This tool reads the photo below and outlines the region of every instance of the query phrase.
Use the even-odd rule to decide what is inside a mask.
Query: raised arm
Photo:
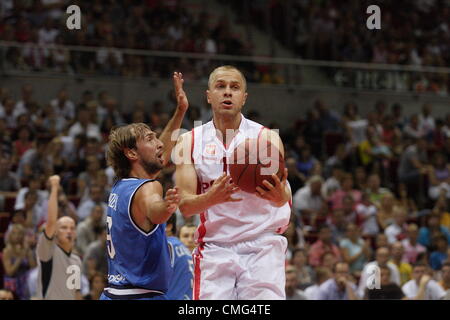
[[[56,225],[58,214],[58,193],[60,182],[60,178],[58,175],[54,175],[49,178],[50,186],[51,186],[49,199],[48,203],[48,207],[47,220],[45,227],[45,233],[49,239],[54,236],[56,229]]]
[[[225,202],[232,202],[241,201],[242,199],[231,198],[231,195],[240,189],[230,182],[231,177],[224,174],[218,178],[207,192],[201,194],[197,194],[197,175],[191,156],[192,135],[190,132],[182,135],[178,140],[175,150],[175,156],[176,167],[175,178],[176,184],[180,191],[181,200],[179,206],[180,210],[185,217],[189,217],[195,214],[199,214],[208,208],[214,205]]]
[[[161,184],[157,181],[154,182],[147,183],[138,189],[135,195],[132,206],[132,215],[135,217],[145,215],[152,225],[161,224],[167,221],[171,215],[175,212],[178,207],[179,199],[178,189],[168,189],[164,198],[163,197],[163,189]]]
[[[173,77],[174,88],[177,101],[177,106],[174,114],[165,127],[159,138],[164,144],[164,150],[163,154],[164,164],[165,165],[169,162],[172,149],[176,142],[178,137],[177,136],[172,139],[172,136],[176,130],[180,129],[181,124],[185,114],[189,106],[187,97],[183,89],[184,80],[181,73],[174,72]]]

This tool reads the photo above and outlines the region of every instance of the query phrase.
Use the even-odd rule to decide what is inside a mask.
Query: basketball
[[[233,182],[244,191],[250,193],[255,193],[258,186],[267,191],[269,190],[264,186],[263,181],[266,180],[274,186],[275,182],[271,175],[275,173],[281,180],[284,170],[284,159],[277,147],[268,140],[256,139],[247,139],[236,147],[230,159],[229,170]]]

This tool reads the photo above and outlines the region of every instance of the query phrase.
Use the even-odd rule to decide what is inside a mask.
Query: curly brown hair
[[[106,156],[107,164],[112,167],[116,175],[117,179],[122,179],[129,176],[131,169],[131,165],[124,153],[124,149],[127,148],[131,149],[136,148],[136,144],[137,140],[144,138],[145,133],[151,129],[147,124],[141,123],[135,123],[115,128],[111,130],[108,141],[108,146]]]

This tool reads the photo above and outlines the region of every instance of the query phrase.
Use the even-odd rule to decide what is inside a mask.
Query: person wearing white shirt
[[[364,296],[365,291],[367,284],[367,280],[370,275],[368,270],[373,270],[373,266],[384,266],[388,267],[391,271],[390,276],[390,281],[400,286],[401,282],[400,275],[398,270],[396,266],[392,262],[388,262],[390,255],[389,249],[386,247],[379,247],[376,252],[376,260],[366,264],[362,272],[361,271],[361,276],[359,284],[358,291],[359,296]]]
[[[431,279],[430,275],[426,273],[427,271],[427,266],[422,263],[416,263],[413,268],[412,280],[409,281],[403,285],[402,290],[405,295],[408,299],[415,300],[439,300],[444,298],[446,294],[444,290],[435,280]]]
[[[399,238],[403,233],[406,238],[406,231],[407,227],[405,223],[406,221],[407,216],[405,211],[401,208],[395,206],[393,215],[394,221],[394,222],[385,229],[385,233],[388,239],[388,242],[391,244],[404,239],[399,239]]]
[[[310,221],[310,225],[314,226],[314,222],[317,217],[324,208],[325,208],[326,204],[323,197],[321,192],[323,180],[319,175],[311,177],[306,186],[298,190],[295,194],[293,198],[293,206],[296,211],[297,216],[301,216],[308,217]]]
[[[316,284],[312,285],[308,287],[304,290],[304,294],[308,300],[318,300],[319,293],[320,289],[320,285],[324,283],[326,281],[331,278],[331,272],[332,271],[327,268],[321,267],[319,267],[315,269],[316,277]]]
[[[51,100],[50,104],[53,108],[56,114],[61,117],[65,118],[67,120],[71,120],[75,118],[75,105],[72,101],[68,99],[68,94],[66,89],[61,89],[58,93],[58,97],[52,100]]]
[[[99,127],[95,124],[90,122],[90,115],[89,111],[85,108],[78,109],[78,122],[72,125],[69,130],[68,135],[74,138],[81,133],[85,133],[87,137],[93,137],[100,141],[102,139]]]

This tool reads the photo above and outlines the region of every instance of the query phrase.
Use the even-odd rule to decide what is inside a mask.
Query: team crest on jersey
[[[216,145],[214,144],[207,144],[205,147],[205,151],[206,155],[213,156],[217,155],[216,154]]]

